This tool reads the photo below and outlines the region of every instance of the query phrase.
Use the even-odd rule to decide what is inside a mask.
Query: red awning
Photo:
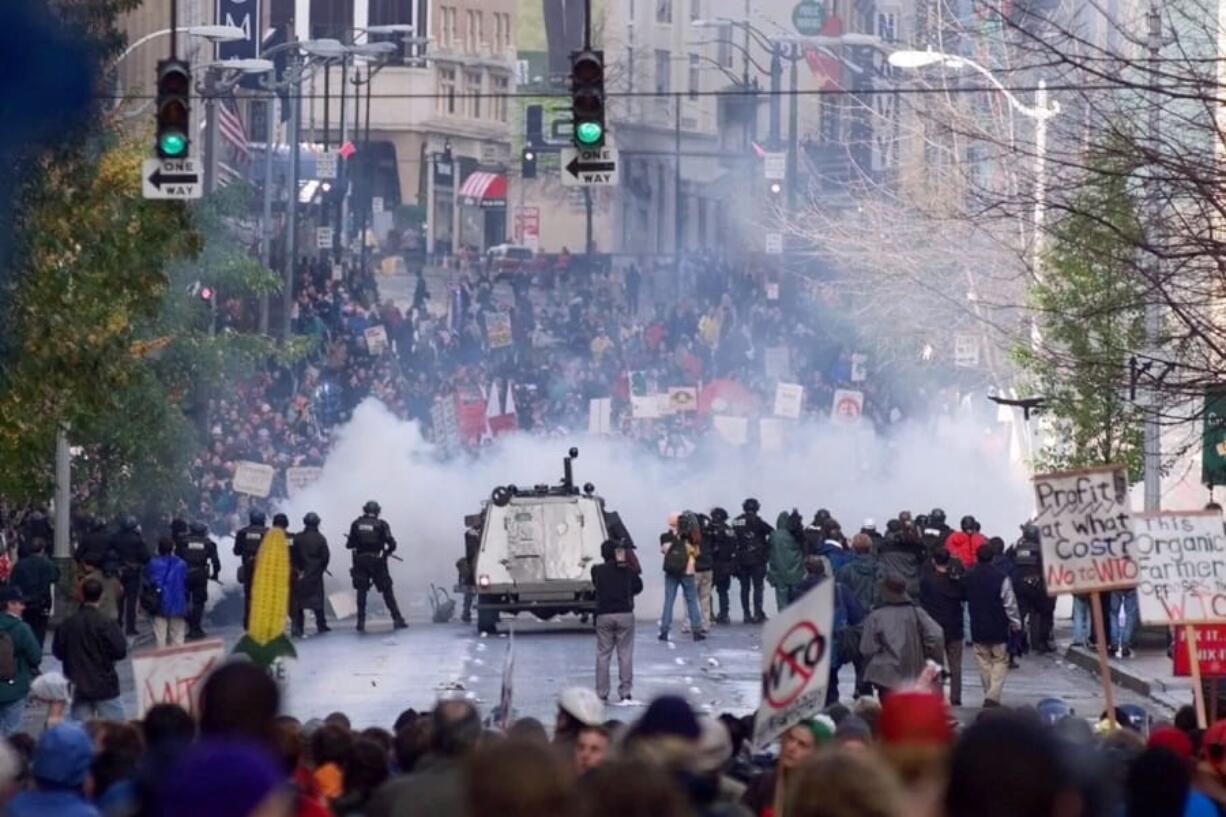
[[[495,207],[506,207],[507,179],[505,174],[482,171],[475,171],[468,176],[461,187],[460,192],[464,204],[468,206]]]

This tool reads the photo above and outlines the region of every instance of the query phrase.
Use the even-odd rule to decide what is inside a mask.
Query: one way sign
[[[575,187],[588,186],[616,186],[619,182],[619,175],[616,151],[607,147],[595,149],[579,149],[571,147],[562,147],[560,156],[562,185]]]
[[[195,159],[145,159],[143,163],[142,176],[142,194],[145,199],[199,199],[202,195],[202,187],[200,169]]]

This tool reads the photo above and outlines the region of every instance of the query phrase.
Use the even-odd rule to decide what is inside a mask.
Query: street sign
[[[560,164],[562,169],[561,178],[563,186],[579,187],[584,186],[616,186],[619,182],[619,172],[617,162],[617,152],[608,146],[592,149],[580,149],[572,147],[561,148]]]
[[[786,176],[786,162],[787,154],[782,152],[771,152],[764,155],[764,178],[767,180],[784,180]]]
[[[776,255],[782,254],[783,250],[783,238],[781,233],[775,232],[765,234],[765,251],[767,254]]]
[[[792,17],[793,24],[798,34],[805,37],[814,37],[821,34],[826,21],[827,13],[825,5],[815,0],[802,0],[793,8]]]
[[[325,180],[336,179],[338,170],[338,156],[336,151],[325,151],[316,155],[315,161],[316,165],[316,175],[318,179]]]
[[[144,199],[182,200],[201,198],[203,191],[200,167],[195,159],[164,159],[150,158],[142,161],[142,194]]]
[[[333,227],[318,227],[316,233],[316,245],[317,249],[331,249],[333,245]]]

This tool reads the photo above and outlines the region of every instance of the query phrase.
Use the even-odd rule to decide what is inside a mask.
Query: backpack
[[[686,542],[678,537],[674,536],[663,558],[663,565],[664,571],[667,575],[677,577],[685,575],[689,561],[689,555]]]
[[[152,580],[148,575],[143,575],[139,592],[139,603],[142,609],[151,617],[156,616],[160,613],[162,604],[162,589],[160,585]]]
[[[17,663],[14,642],[8,630],[2,630],[0,634],[0,683],[14,683],[17,673]]]

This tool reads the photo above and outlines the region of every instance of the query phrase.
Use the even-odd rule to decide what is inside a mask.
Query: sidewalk
[[[1173,676],[1172,660],[1167,656],[1165,646],[1141,643],[1134,647],[1133,656],[1127,659],[1109,658],[1111,676],[1114,684],[1143,696],[1173,711],[1182,706],[1193,704],[1193,692],[1190,678]],[[1099,668],[1097,651],[1093,648],[1068,646],[1060,649],[1067,662],[1097,675]],[[1057,643],[1064,644],[1071,642],[1071,627],[1058,621],[1055,634]]]

